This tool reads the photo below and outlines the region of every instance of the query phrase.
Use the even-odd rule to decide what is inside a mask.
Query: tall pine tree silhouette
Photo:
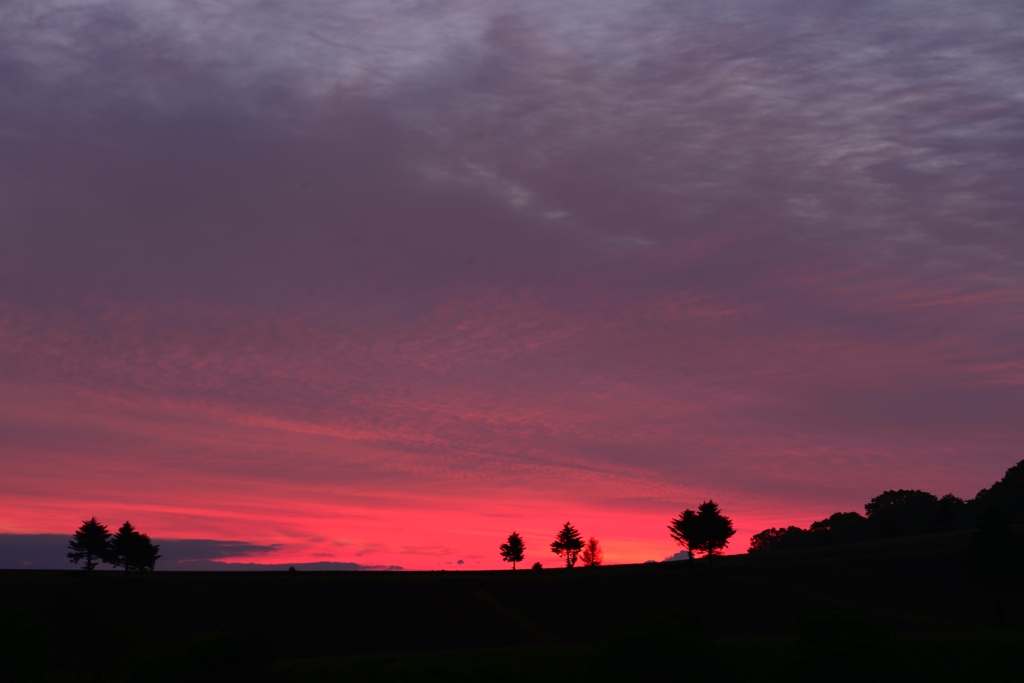
[[[85,559],[84,570],[91,572],[100,561],[105,561],[109,552],[110,534],[106,526],[98,522],[94,516],[89,520],[84,522],[74,534],[72,539],[69,543],[67,556],[71,562],[76,564]]]
[[[585,567],[593,567],[601,565],[603,561],[603,551],[598,540],[594,537],[590,537],[586,543],[580,555],[580,557]]]
[[[572,568],[576,563],[578,556],[584,545],[583,540],[579,532],[567,521],[562,529],[558,533],[554,542],[550,545],[552,552],[561,557],[565,558],[567,568]]]

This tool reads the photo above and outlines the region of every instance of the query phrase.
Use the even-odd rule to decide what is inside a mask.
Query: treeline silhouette
[[[145,572],[154,570],[156,561],[160,558],[158,545],[153,544],[148,536],[137,531],[128,520],[113,534],[94,517],[82,523],[68,544],[68,559],[75,564],[84,561],[83,568],[89,573],[101,562],[129,571]]]
[[[722,514],[717,504],[711,499],[700,504],[697,510],[686,509],[676,518],[672,519],[668,527],[672,536],[687,552],[691,560],[697,554],[708,558],[708,563],[727,546],[730,538],[736,533],[730,518]],[[582,560],[584,566],[591,567],[602,565],[604,553],[597,538],[591,537],[585,542],[579,531],[567,521],[559,531],[550,546],[550,550],[565,561],[565,568],[573,568],[578,560]],[[525,543],[521,535],[514,531],[499,548],[503,561],[512,562],[514,571],[516,563],[524,560]],[[535,562],[532,569],[537,570],[543,569],[541,563]]]
[[[940,497],[921,490],[888,490],[873,498],[865,506],[865,515],[855,512],[838,512],[822,520],[814,522],[806,529],[795,526],[767,529],[753,536],[748,553],[760,553],[911,536],[979,527],[987,515],[995,514],[1005,524],[1024,524],[1024,459],[1008,470],[1002,479],[988,488],[983,489],[972,499],[966,501],[951,494]]]
[[[805,528],[794,526],[767,529],[751,537],[748,553],[761,553],[918,535],[970,528],[988,528],[990,535],[1004,534],[1004,525],[1024,523],[1024,463],[1023,459],[1008,470],[1002,479],[967,501],[951,494],[940,497],[921,490],[888,490],[873,498],[864,507],[866,513],[838,512]],[[84,561],[84,570],[91,571],[101,562],[130,571],[152,571],[159,556],[159,547],[127,521],[113,534],[94,517],[83,522],[69,543],[68,559],[75,564]],[[700,504],[696,510],[687,509],[671,520],[668,528],[671,536],[688,554],[691,560],[698,556],[711,558],[722,553],[735,533],[732,520],[723,514],[716,502],[709,500]],[[592,536],[587,541],[567,520],[548,547],[572,569],[580,559],[589,568],[603,563],[603,551],[598,540]],[[499,548],[503,561],[511,562],[513,570],[524,560],[526,545],[522,536],[514,530]],[[532,569],[543,569],[541,563],[535,562]]]
[[[567,569],[574,567],[578,560],[582,560],[584,566],[591,567],[602,565],[603,559],[603,551],[597,538],[591,537],[585,542],[579,531],[567,521],[556,535],[555,539],[549,546],[551,551],[565,561]],[[523,562],[525,550],[525,543],[521,535],[513,531],[505,542],[498,547],[503,561],[511,562],[514,570],[517,562]],[[544,569],[540,562],[535,562],[531,569],[536,570]]]

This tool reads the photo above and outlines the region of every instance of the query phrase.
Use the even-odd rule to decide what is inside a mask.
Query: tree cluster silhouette
[[[562,529],[558,532],[555,539],[550,545],[552,552],[565,560],[567,568],[572,568],[578,560],[582,560],[584,565],[589,567],[598,566],[603,563],[603,551],[597,538],[591,537],[585,542],[577,529],[567,521]],[[514,570],[517,562],[522,562],[524,558],[525,544],[521,535],[514,531],[505,542],[498,547],[503,561],[511,562]],[[531,569],[542,569],[542,565],[536,561]]]
[[[113,534],[94,517],[82,523],[68,544],[68,559],[75,564],[85,560],[84,569],[91,572],[101,562],[129,571],[153,571],[159,555],[159,546],[152,543],[148,535],[138,532],[128,520]]]
[[[917,490],[888,490],[873,498],[865,506],[865,515],[854,512],[838,512],[825,519],[813,523],[806,529],[795,526],[767,529],[753,536],[748,551],[752,553],[815,547],[879,539],[902,537],[975,527],[981,522],[989,509],[993,510],[1008,524],[1024,523],[1024,459],[1008,470],[1003,478],[968,501],[949,494],[940,498],[928,492]]]

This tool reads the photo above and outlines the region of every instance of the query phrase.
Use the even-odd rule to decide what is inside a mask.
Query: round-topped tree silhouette
[[[513,563],[513,570],[515,570],[517,562],[523,561],[525,548],[524,542],[522,538],[517,532],[513,531],[513,533],[508,537],[507,542],[500,545],[500,553],[504,561]]]
[[[671,534],[688,552],[692,560],[694,553],[703,553],[711,563],[711,557],[717,554],[728,545],[729,540],[735,533],[731,519],[722,514],[717,504],[712,499],[699,504],[697,511],[687,510],[671,521],[669,528]]]

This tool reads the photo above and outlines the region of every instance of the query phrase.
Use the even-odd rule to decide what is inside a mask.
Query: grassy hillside
[[[891,671],[927,671],[926,661],[941,664],[929,680],[944,680],[965,666],[972,681],[984,661],[994,666],[985,680],[1000,680],[999,668],[1024,665],[1013,658],[1024,652],[1024,597],[1019,589],[1004,591],[1005,628],[996,628],[995,592],[967,581],[959,565],[966,532],[819,549],[719,558],[709,567],[705,561],[540,571],[359,573],[160,573],[126,576],[116,573],[0,571],[4,660],[8,676],[69,681],[69,671],[84,671],[82,680],[232,679],[327,680],[507,680],[562,680],[568,668],[595,677],[629,677],[653,666],[652,674],[699,672],[766,680],[807,676],[818,656],[846,668],[877,660]]]

